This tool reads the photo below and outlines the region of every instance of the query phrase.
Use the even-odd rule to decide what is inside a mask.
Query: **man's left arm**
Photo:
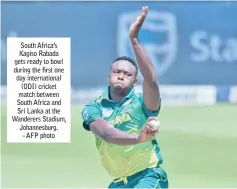
[[[143,89],[144,103],[146,107],[149,111],[155,112],[159,110],[160,106],[160,94],[156,76],[155,69],[150,59],[145,50],[139,42],[138,38],[138,34],[143,23],[146,17],[148,10],[147,6],[142,8],[142,13],[132,25],[131,24],[130,31],[130,39],[133,49],[134,53],[135,53],[138,64],[139,69],[144,79],[143,82]]]

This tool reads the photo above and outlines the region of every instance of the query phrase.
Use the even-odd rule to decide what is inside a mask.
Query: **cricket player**
[[[112,63],[110,72],[108,78],[109,85],[102,95],[95,99],[92,103],[85,106],[82,112],[83,122],[83,127],[94,134],[96,139],[96,144],[101,160],[103,166],[113,178],[111,183],[107,188],[168,188],[168,180],[166,172],[161,168],[162,160],[159,146],[154,135],[160,130],[155,130],[149,123],[149,120],[156,119],[160,111],[161,102],[160,98],[160,94],[154,67],[148,56],[138,40],[138,34],[148,12],[148,7],[143,7],[141,15],[136,20],[130,27],[130,32],[129,37],[136,57],[137,65],[133,59],[126,57],[122,57],[118,58]],[[137,82],[136,78],[138,71],[138,67],[143,77],[143,94],[135,93],[134,88]]]

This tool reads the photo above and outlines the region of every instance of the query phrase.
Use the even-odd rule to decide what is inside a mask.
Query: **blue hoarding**
[[[167,85],[171,84],[200,85],[237,85],[237,2],[148,2],[149,12],[147,19],[141,32],[141,42],[147,50],[156,68],[160,83]],[[103,85],[107,83],[107,74],[109,70],[109,66],[116,57],[122,55],[128,55],[133,56],[128,38],[128,33],[129,25],[139,13],[140,9],[144,4],[144,2],[2,2],[2,8],[1,12],[2,16],[1,36],[2,52],[1,57],[2,63],[1,78],[2,84],[6,84],[6,36],[33,37],[71,37],[71,61],[72,86],[76,88]]]

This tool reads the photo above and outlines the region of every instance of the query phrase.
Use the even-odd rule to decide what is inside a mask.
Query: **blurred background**
[[[237,187],[237,63],[237,2],[145,2],[92,2],[1,2],[1,98],[2,102],[1,127],[1,143],[2,187],[41,187],[106,188],[111,180],[101,164],[94,143],[94,138],[91,133],[82,130],[81,110],[83,106],[101,93],[107,84],[107,76],[110,65],[116,57],[125,55],[134,57],[128,38],[128,31],[131,23],[139,14],[143,5],[149,6],[149,13],[140,34],[140,40],[149,54],[155,66],[159,80],[163,105],[160,115],[162,130],[157,137],[160,144],[164,160],[164,167],[168,174],[171,187],[229,187]],[[71,37],[71,43],[72,131],[72,142],[68,144],[6,144],[6,98],[7,72],[6,41],[7,37]],[[143,79],[139,74],[139,85]],[[136,90],[141,91],[140,84]]]

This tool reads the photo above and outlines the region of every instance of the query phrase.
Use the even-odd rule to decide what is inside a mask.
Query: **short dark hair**
[[[116,58],[113,62],[112,64],[116,62],[117,61],[124,60],[130,62],[136,69],[136,76],[138,73],[138,67],[136,62],[133,58],[125,56],[121,56],[121,57]]]

